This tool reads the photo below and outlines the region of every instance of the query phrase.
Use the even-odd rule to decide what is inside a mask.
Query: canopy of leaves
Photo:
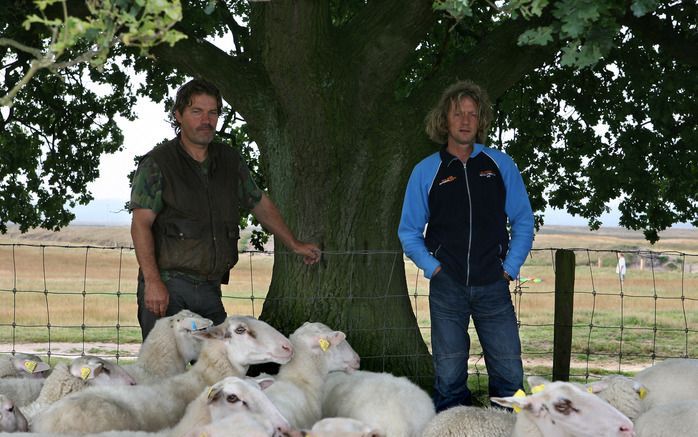
[[[425,91],[424,83],[437,80],[441,87],[454,79],[473,78],[486,84],[494,101],[497,116],[491,143],[513,155],[525,177],[534,207],[540,213],[550,204],[586,218],[594,229],[611,201],[620,201],[621,225],[643,230],[650,241],[658,239],[658,232],[675,223],[688,221],[698,226],[698,138],[696,118],[696,59],[698,7],[694,1],[634,1],[619,3],[611,0],[559,1],[554,2],[517,0],[498,10],[488,2],[468,2],[458,21],[439,10],[415,27],[395,25],[378,34],[375,46],[412,43],[410,57],[374,59],[364,53],[364,58],[399,72],[392,94],[398,103]],[[136,92],[162,101],[185,74],[199,73],[215,53],[204,39],[223,36],[234,41],[225,64],[209,65],[206,75],[214,78],[226,73],[240,79],[237,86],[256,84],[258,97],[274,96],[266,77],[274,67],[264,63],[273,43],[258,36],[279,24],[278,32],[285,32],[284,24],[261,18],[268,8],[287,3],[192,0],[182,2],[184,18],[177,28],[189,37],[172,51],[155,49],[159,62],[127,50],[116,51],[118,65],[108,63],[103,72],[89,72],[92,81],[109,86],[109,99],[85,90],[86,67],[74,66],[61,80],[46,74],[21,93],[11,111],[3,114],[0,144],[4,158],[0,167],[0,231],[9,220],[27,226],[60,227],[71,219],[63,205],[90,200],[84,185],[95,177],[99,155],[118,149],[122,138],[113,120],[117,113],[129,117]],[[329,27],[314,28],[316,44],[336,44],[335,49],[353,53],[346,40],[370,25],[376,9],[407,15],[429,1],[405,4],[400,0],[377,2],[336,0],[303,9],[331,17]],[[39,43],[47,37],[34,28],[26,32],[19,25],[29,13],[24,2],[15,1],[17,7],[0,10],[1,31],[24,42]],[[254,140],[263,142],[250,94],[225,88],[224,94],[240,97],[231,103],[235,112],[241,106]],[[25,56],[4,49],[1,91],[10,87],[29,62]],[[146,74],[145,84],[134,92],[123,72],[125,68]],[[286,73],[303,79],[303,65],[286,64]],[[311,24],[317,16],[297,17]],[[503,52],[507,37],[514,44]],[[348,68],[342,63],[336,70],[344,73]],[[425,114],[427,107],[411,109]],[[182,68],[173,72],[171,64]]]

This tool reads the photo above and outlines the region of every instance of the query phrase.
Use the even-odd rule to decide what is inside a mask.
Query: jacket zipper
[[[467,161],[463,163],[464,176],[466,184],[467,197],[468,203],[469,220],[468,233],[468,247],[466,261],[466,286],[470,285],[469,284],[470,266],[470,259],[472,239],[472,204],[467,172]]]

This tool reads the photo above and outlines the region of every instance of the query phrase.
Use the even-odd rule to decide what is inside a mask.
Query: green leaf
[[[518,45],[539,45],[544,46],[553,40],[552,33],[554,29],[550,26],[545,26],[543,27],[539,27],[535,29],[529,29],[519,36],[518,41]]]
[[[645,15],[657,9],[659,2],[656,0],[634,0],[631,5],[631,10],[636,17],[640,17]]]
[[[204,12],[206,15],[210,15],[215,11],[216,5],[216,0],[209,0],[209,1],[205,8],[204,7]]]

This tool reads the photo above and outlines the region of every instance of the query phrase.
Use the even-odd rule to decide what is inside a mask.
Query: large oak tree
[[[594,229],[610,201],[620,201],[621,226],[643,230],[651,242],[672,223],[689,221],[698,226],[698,140],[696,59],[698,10],[695,1],[588,1],[585,10],[568,1],[553,2],[538,13],[525,17],[496,9],[488,2],[473,2],[458,22],[426,0],[281,0],[250,2],[183,0],[183,19],[177,28],[189,37],[173,46],[157,45],[149,59],[118,45],[102,72],[78,64],[57,75],[41,73],[22,90],[0,119],[0,229],[10,221],[24,227],[60,228],[73,218],[66,207],[92,199],[84,186],[96,178],[99,158],[120,148],[123,138],[114,120],[118,113],[129,118],[137,93],[161,101],[188,76],[203,77],[217,84],[233,111],[247,123],[243,130],[260,150],[260,173],[288,223],[301,239],[318,242],[326,253],[320,265],[307,267],[277,246],[272,282],[262,317],[288,333],[306,319],[320,320],[348,332],[367,369],[384,369],[428,380],[431,374],[430,360],[409,302],[400,245],[396,234],[405,183],[414,164],[438,148],[425,137],[422,120],[445,86],[459,79],[472,79],[488,89],[497,115],[490,143],[512,155],[522,171],[536,212],[553,205],[586,218]],[[19,26],[32,7],[23,0],[13,0],[0,13],[2,34],[37,48],[46,40],[40,29]],[[10,88],[28,68],[30,56],[2,47],[2,92]],[[232,50],[224,51],[211,42],[214,36],[232,39]],[[136,88],[129,80],[131,71],[145,74],[145,84]],[[76,14],[86,13],[79,0],[68,3]],[[87,79],[104,87],[99,94],[84,85]],[[518,41],[527,30],[526,40],[535,44],[523,45]]]

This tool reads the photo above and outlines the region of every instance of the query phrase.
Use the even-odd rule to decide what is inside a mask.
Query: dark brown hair
[[[222,111],[222,100],[221,93],[215,85],[203,79],[193,79],[180,87],[177,91],[174,104],[171,113],[172,119],[171,123],[175,129],[176,134],[180,132],[180,125],[174,116],[175,112],[183,113],[185,107],[190,106],[192,101],[192,96],[204,94],[215,98],[217,102],[217,110],[220,115]]]

